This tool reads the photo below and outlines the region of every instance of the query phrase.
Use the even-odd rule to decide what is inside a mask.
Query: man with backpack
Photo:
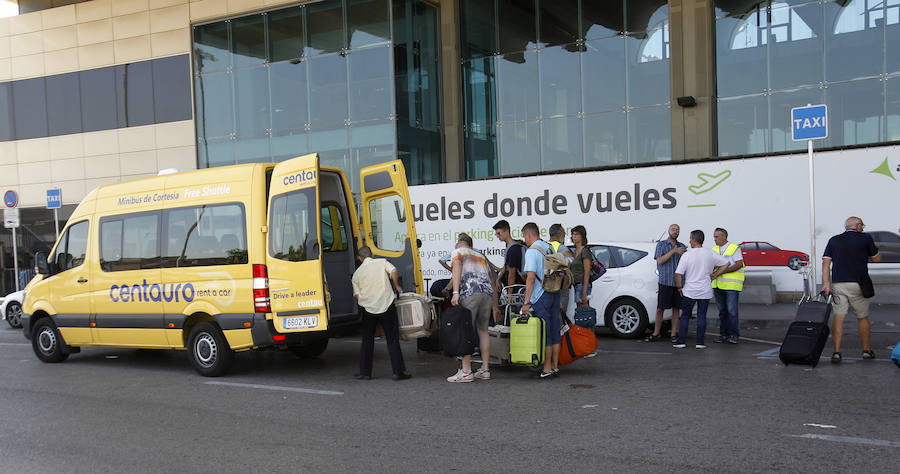
[[[523,269],[526,275],[525,303],[521,310],[522,315],[533,311],[535,316],[543,320],[546,329],[545,338],[546,345],[544,363],[540,376],[541,379],[558,375],[559,358],[561,339],[560,331],[561,327],[561,319],[559,309],[560,301],[559,288],[555,291],[550,291],[544,286],[549,286],[552,282],[548,281],[546,261],[546,257],[553,254],[552,247],[546,242],[540,239],[539,229],[535,223],[529,222],[522,229],[522,234],[528,249],[525,254]],[[562,283],[566,291],[571,283],[571,274],[569,273],[568,284]],[[564,265],[565,273],[569,270]]]

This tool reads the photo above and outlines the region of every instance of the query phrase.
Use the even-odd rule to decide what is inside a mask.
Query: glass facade
[[[12,250],[12,231],[5,229],[0,234],[0,291],[5,295],[15,291],[17,277],[19,281],[19,288],[23,289],[34,275],[34,253],[42,251],[48,254],[56,239],[53,210],[44,208],[20,208],[20,225],[16,230],[17,255],[19,272],[16,276]],[[63,205],[57,212],[59,220],[58,224],[61,232],[68,219],[77,206],[73,205]]]
[[[544,171],[670,160],[671,148],[668,4],[660,0],[622,0],[607,2],[580,0],[459,0],[466,176],[474,178]]]
[[[280,161],[311,152],[318,152],[322,165],[338,167],[347,173],[354,189],[358,189],[358,171],[364,167],[398,158],[404,159],[410,184],[437,183],[442,178],[437,27],[437,9],[423,2],[411,0],[330,0],[260,13],[194,27],[195,88],[199,167],[207,167],[249,162]]]
[[[101,68],[84,70],[77,72],[0,83],[0,141],[18,140],[146,125],[191,119],[190,76],[188,55],[182,55]]]
[[[846,0],[808,1],[788,0],[756,2],[716,1],[716,51],[718,102],[718,153],[723,156],[805,149],[807,143],[791,141],[790,108],[809,104],[827,103],[829,111],[829,137],[818,144],[822,146],[844,146],[900,140],[900,111],[897,93],[900,87],[900,0]]]

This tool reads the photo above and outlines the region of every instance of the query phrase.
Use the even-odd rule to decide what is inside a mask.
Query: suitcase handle
[[[827,304],[831,304],[835,298],[832,292],[826,295],[824,291],[821,291],[814,297],[805,296],[801,298],[800,303],[801,304],[805,302],[816,301],[821,301]]]

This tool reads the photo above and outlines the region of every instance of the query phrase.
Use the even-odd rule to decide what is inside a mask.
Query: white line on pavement
[[[322,395],[343,396],[344,392],[321,390],[307,389],[303,388],[279,386],[255,384],[228,382],[209,381],[203,383],[210,385],[228,386],[235,387],[250,388],[266,390],[281,391],[295,392]]]
[[[814,423],[804,423],[804,426],[808,426],[821,428],[832,429],[837,428],[837,426],[833,425],[820,424]]]
[[[31,346],[31,344],[29,343],[4,343],[0,342],[0,346]]]
[[[863,438],[842,436],[815,434],[808,433],[801,435],[787,435],[792,437],[799,438],[816,439],[837,442],[856,444],[870,445],[888,447],[900,447],[900,442],[881,440]]]
[[[674,353],[668,352],[662,352],[640,351],[630,351],[608,350],[604,350],[600,349],[596,351],[599,353],[613,353],[622,354],[645,355],[653,355],[670,356]]]

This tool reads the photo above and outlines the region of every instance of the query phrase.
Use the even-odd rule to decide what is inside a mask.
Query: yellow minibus
[[[186,349],[193,367],[205,377],[225,374],[237,351],[268,348],[288,349],[300,357],[316,357],[327,348],[329,330],[359,322],[358,309],[352,294],[351,277],[355,269],[357,249],[367,244],[376,256],[388,258],[399,270],[404,291],[424,293],[419,253],[403,164],[398,160],[361,169],[359,203],[340,169],[319,166],[318,155],[312,154],[277,163],[256,163],[174,173],[104,186],[91,191],[76,208],[49,254],[36,254],[37,275],[26,287],[22,324],[37,357],[44,362],[61,362],[84,346],[174,349]]]

